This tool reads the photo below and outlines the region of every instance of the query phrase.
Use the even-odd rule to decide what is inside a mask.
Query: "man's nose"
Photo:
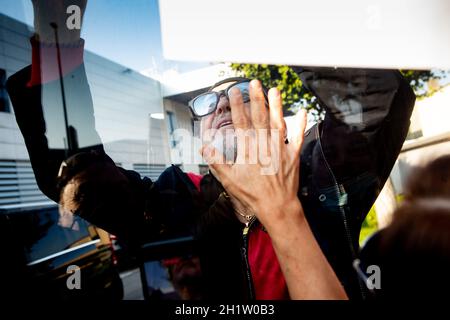
[[[229,100],[225,95],[221,95],[217,108],[215,112],[216,115],[219,115],[226,112],[231,112],[231,110]]]

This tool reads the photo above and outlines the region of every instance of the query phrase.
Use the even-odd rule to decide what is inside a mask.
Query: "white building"
[[[94,105],[96,128],[108,153],[116,163],[127,169],[133,169],[155,180],[163,170],[172,163],[184,165],[171,157],[169,142],[170,131],[182,126],[192,132],[192,120],[187,107],[176,100],[166,99],[166,110],[163,104],[163,85],[158,81],[85,50],[84,57],[86,70]],[[15,204],[39,202],[49,200],[38,190],[22,136],[17,125],[5,87],[5,83],[8,77],[31,63],[31,48],[29,40],[32,33],[31,27],[0,13],[0,206]],[[51,136],[52,125],[48,124],[47,129],[49,140],[56,136],[61,140],[52,143],[64,145],[60,134]],[[199,172],[198,165],[185,168],[189,171]],[[166,114],[165,118],[150,116]],[[64,127],[60,120],[57,125]]]

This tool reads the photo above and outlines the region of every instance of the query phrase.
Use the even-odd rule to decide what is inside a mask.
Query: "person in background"
[[[390,300],[399,298],[417,300],[429,299],[438,300],[445,298],[444,291],[450,284],[450,218],[450,196],[449,192],[450,180],[450,155],[445,155],[434,160],[422,167],[411,170],[411,177],[405,188],[405,200],[394,213],[391,224],[378,232],[369,239],[363,248],[361,254],[360,271],[364,272],[370,265],[378,266],[380,270],[380,280],[381,288],[373,290],[373,298]]]
[[[411,175],[405,189],[404,196],[404,201],[413,201],[418,198],[450,198],[450,155],[443,155],[431,161],[424,166],[420,167],[414,167]]]

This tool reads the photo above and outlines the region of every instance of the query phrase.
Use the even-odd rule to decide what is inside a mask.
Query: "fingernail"
[[[238,88],[234,87],[230,90],[230,95],[233,96],[237,96],[241,94],[240,90]]]
[[[261,88],[261,84],[260,81],[256,80],[258,79],[253,79],[250,83],[250,85],[253,86],[251,87],[255,89],[259,89]]]
[[[278,97],[280,95],[280,91],[276,88],[272,88],[269,90],[269,94],[273,95],[274,97]]]

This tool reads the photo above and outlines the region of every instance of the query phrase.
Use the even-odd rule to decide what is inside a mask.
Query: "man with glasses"
[[[244,104],[250,104],[250,94],[249,89],[250,79],[242,77],[232,77],[223,80],[217,83],[206,92],[199,95],[188,102],[190,110],[194,119],[200,120],[200,134],[203,142],[212,142],[218,148],[224,152],[225,159],[234,161],[237,146],[236,143],[231,116],[230,97],[231,89],[236,88],[241,93]],[[264,88],[263,93],[267,105],[267,93]],[[250,115],[250,109],[246,107],[247,115]]]
[[[68,159],[50,149],[45,138],[45,122],[42,114],[41,89],[60,83],[58,75],[41,80],[38,73],[46,66],[55,66],[58,62],[54,56],[45,55],[45,48],[57,45],[47,42],[44,47],[39,39],[52,39],[43,34],[50,15],[39,15],[46,3],[34,0],[36,33],[33,43],[33,64],[9,78],[8,87],[18,123],[25,140],[39,186],[46,195],[61,204],[63,210],[75,213],[134,246],[150,241],[189,235],[196,236],[205,289],[205,298],[264,299],[289,299],[288,288],[269,235],[250,208],[224,189],[214,171],[202,177],[184,173],[176,165],[166,169],[156,181],[116,166],[99,145],[94,149],[76,153]],[[316,240],[350,298],[360,298],[365,291],[352,266],[352,261],[357,258],[359,233],[362,222],[388,177],[406,136],[415,97],[410,87],[397,71],[381,70],[294,67],[304,84],[316,97],[326,112],[325,118],[305,132],[300,164],[299,190],[295,190]],[[230,100],[236,90],[241,94],[244,115],[238,121],[258,116],[251,111],[250,79],[230,78],[218,83],[188,103],[193,115],[201,120],[201,132],[205,141],[211,141],[224,155],[227,161],[235,161],[238,151],[235,144],[222,141],[235,141],[234,127],[242,124],[234,122]],[[63,77],[67,91],[76,90],[81,104],[70,107],[85,109],[86,123],[94,123],[92,103],[82,60],[83,44],[76,29],[67,39],[59,39],[65,44],[61,60],[67,62]],[[262,109],[269,105],[267,94],[262,90],[257,101]],[[290,141],[283,136],[283,141],[289,145]],[[282,123],[279,131],[286,133]],[[266,198],[272,196],[269,189]]]

